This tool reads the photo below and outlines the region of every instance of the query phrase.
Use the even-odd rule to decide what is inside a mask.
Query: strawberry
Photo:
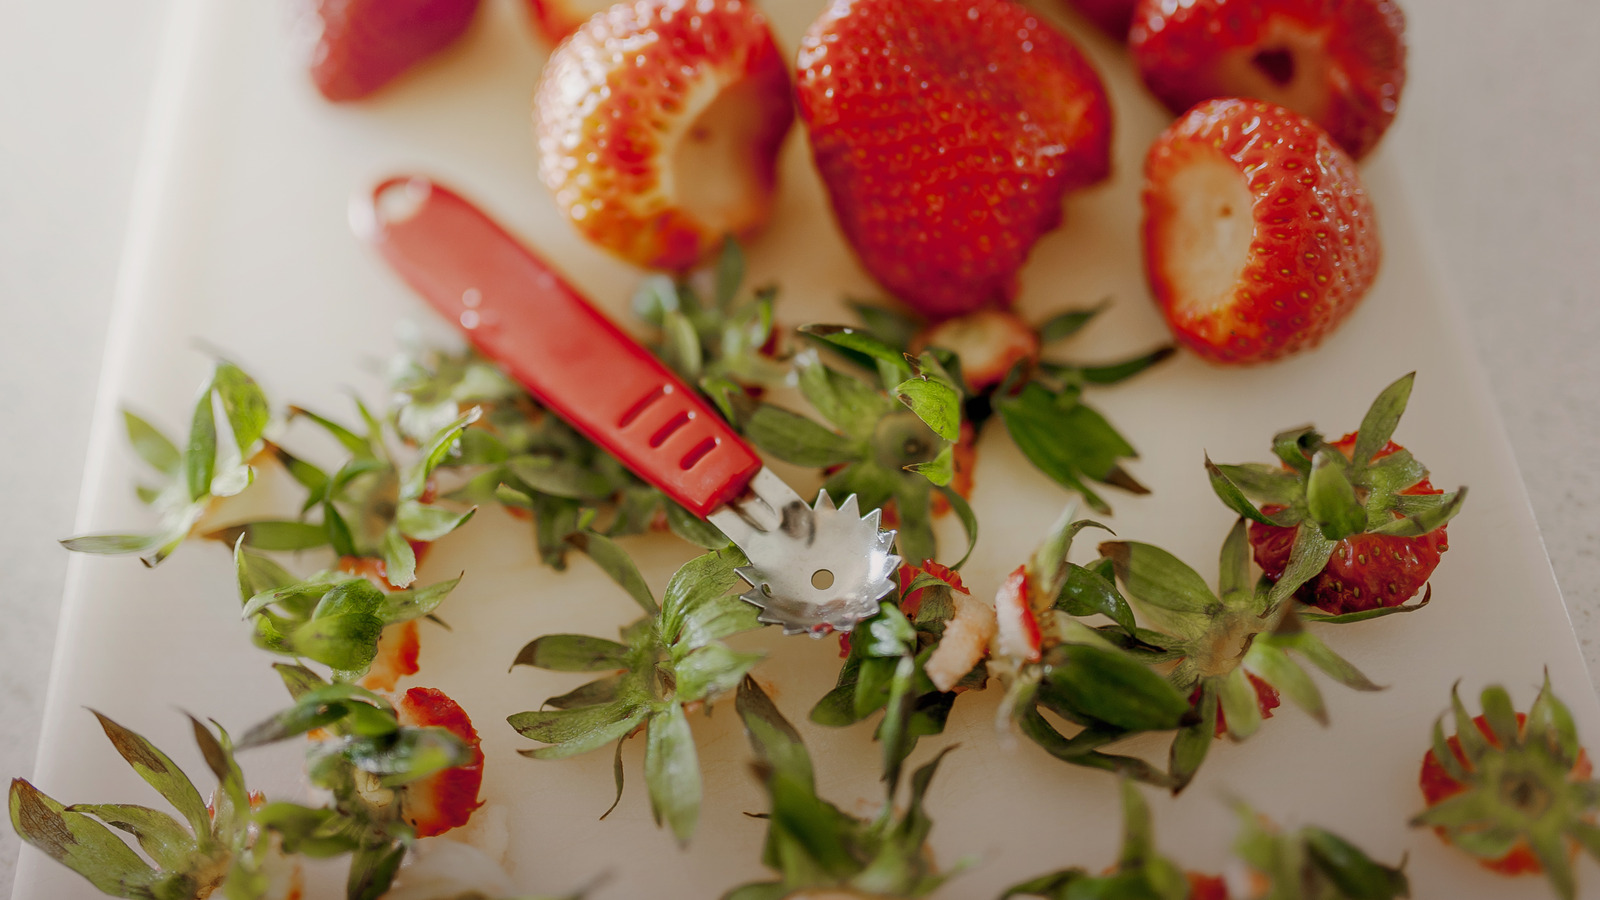
[[[480,0],[302,0],[297,9],[297,32],[306,36],[306,61],[315,86],[331,102],[346,102],[367,97],[422,61],[451,45],[467,30],[478,7]]]
[[[1068,0],[1066,4],[1112,38],[1122,41],[1127,38],[1132,22],[1134,13],[1138,0]]]
[[[434,836],[465,824],[481,803],[478,798],[483,776],[483,756],[478,735],[465,711],[453,700],[436,688],[412,687],[394,703],[396,719],[400,725],[420,728],[435,727],[446,729],[468,747],[468,760],[465,764],[449,767],[398,788],[401,816],[414,827],[419,837]]]
[[[776,188],[776,157],[793,118],[789,77],[764,15],[745,0],[640,0],[619,4],[590,19],[555,50],[545,67],[533,102],[540,171],[559,208],[588,239],[635,264],[666,270],[685,271],[717,250],[726,237],[752,234],[768,220]]]
[[[1508,875],[1547,873],[1559,897],[1572,898],[1576,892],[1571,861],[1580,846],[1600,859],[1600,829],[1593,823],[1600,810],[1600,781],[1591,780],[1592,765],[1578,741],[1570,711],[1551,691],[1548,676],[1528,713],[1516,712],[1505,689],[1491,685],[1481,693],[1481,715],[1471,717],[1454,689],[1451,702],[1456,734],[1446,739],[1441,722],[1435,725],[1431,748],[1424,755],[1419,781],[1427,808],[1412,820],[1412,825],[1432,827],[1445,841],[1473,854],[1484,867]]]
[[[798,57],[797,96],[817,167],[829,192],[837,220],[864,267],[894,295],[927,316],[943,317],[1008,303],[1018,290],[1018,273],[1035,241],[1059,224],[1064,193],[1105,179],[1109,171],[1110,110],[1101,81],[1077,48],[1034,13],[1007,0],[834,0],[803,37]]]
[[[1246,364],[1270,361],[1316,346],[1350,314],[1369,289],[1377,273],[1381,254],[1373,208],[1351,158],[1315,123],[1287,109],[1263,101],[1230,99],[1203,102],[1167,128],[1150,149],[1145,166],[1143,246],[1148,284],[1177,340],[1211,363]]]
[[[1405,81],[1404,17],[1394,0],[1201,0],[1181,3],[1143,0],[1135,8],[1128,42],[1145,83],[1176,115],[1207,98],[1253,97],[1287,107],[1321,124],[1350,155],[1358,160],[1374,147],[1394,117]]]
[[[537,35],[552,46],[558,44],[581,26],[587,19],[603,11],[611,5],[611,0],[525,0],[526,11]]]
[[[1371,405],[1359,429],[1332,443],[1308,427],[1281,433],[1272,442],[1282,464],[1231,466],[1206,462],[1214,490],[1228,506],[1248,520],[1252,555],[1273,587],[1275,601],[1292,595],[1334,617],[1363,617],[1418,608],[1401,605],[1423,589],[1448,547],[1446,524],[1463,505],[1465,488],[1448,494],[1431,486],[1425,467],[1391,437],[1409,400],[1414,376],[1408,374],[1387,387]]]

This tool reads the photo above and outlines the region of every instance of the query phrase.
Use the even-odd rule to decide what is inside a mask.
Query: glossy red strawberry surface
[[[747,237],[768,221],[776,187],[776,155],[794,117],[787,66],[759,9],[744,0],[640,0],[614,6],[590,19],[555,50],[544,68],[534,102],[540,173],[562,213],[593,242],[638,265],[667,270],[686,270],[710,255],[729,236]]]
[[[1147,277],[1153,295],[1178,341],[1205,359],[1222,365],[1268,362],[1316,346],[1352,312],[1376,278],[1381,254],[1374,210],[1352,160],[1318,125],[1287,109],[1260,101],[1234,99],[1205,101],[1170,126],[1151,148],[1145,166],[1143,245]]]
[[[1404,17],[1398,6],[1390,0],[1139,0],[1129,34],[1130,47],[1147,86],[1177,114],[1204,100],[1225,97],[1258,98],[1286,106],[1319,122],[1357,160],[1371,150],[1394,118],[1405,81]]]
[[[1416,595],[1428,581],[1448,546],[1447,526],[1442,526],[1418,538],[1375,534],[1353,534],[1337,542],[1332,556],[1323,571],[1297,591],[1298,598],[1334,615],[1400,605]],[[1297,527],[1274,526],[1251,522],[1248,534],[1255,560],[1268,578],[1275,580],[1286,570]],[[1410,495],[1437,494],[1442,493],[1425,478],[1398,493]],[[1348,456],[1354,447],[1356,434],[1351,432],[1333,444]],[[1404,448],[1392,441],[1373,455],[1376,461]],[[1262,511],[1271,516],[1282,508],[1268,505]]]
[[[465,742],[471,750],[471,762],[466,765],[446,769],[404,786],[401,790],[402,815],[416,830],[419,837],[433,836],[465,824],[481,803],[478,798],[483,776],[483,755],[479,747],[479,737],[466,712],[451,698],[435,688],[413,687],[395,702],[396,717],[402,725],[444,728]]]
[[[1426,803],[1430,808],[1464,791],[1468,788],[1449,774],[1433,751],[1431,748],[1425,753],[1418,781]],[[1527,841],[1520,841],[1501,858],[1478,860],[1483,867],[1508,875],[1537,874],[1545,869]],[[1593,768],[1585,750],[1580,749],[1570,776],[1572,781],[1586,781],[1593,773]],[[1492,746],[1499,747],[1500,743],[1484,716],[1480,715],[1473,718],[1474,724]],[[1452,735],[1445,741],[1461,766],[1469,765],[1458,736]],[[1526,713],[1517,712],[1519,731],[1526,722]],[[1445,829],[1436,829],[1443,837]]]
[[[1037,239],[1060,223],[1063,194],[1105,178],[1109,172],[1110,110],[1100,78],[1073,44],[1034,13],[1010,0],[834,0],[803,37],[798,57],[797,97],[815,160],[841,228],[865,268],[894,295],[927,316],[939,318],[1010,302],[1018,288],[1018,273]]]
[[[370,95],[418,63],[451,45],[469,27],[480,0],[301,0],[295,29],[306,38],[308,69],[318,90],[329,100],[337,102],[357,100]]]

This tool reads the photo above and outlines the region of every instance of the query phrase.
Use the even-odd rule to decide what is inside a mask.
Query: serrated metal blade
[[[877,612],[879,600],[894,588],[893,576],[901,560],[892,551],[895,531],[880,531],[881,512],[875,508],[862,517],[854,494],[837,507],[824,490],[810,506],[776,475],[764,468],[752,480],[743,497],[713,511],[708,518],[742,550],[751,563],[737,571],[752,587],[741,597],[762,610],[759,621],[780,626],[786,634],[805,633],[817,638],[836,631],[848,631]]]

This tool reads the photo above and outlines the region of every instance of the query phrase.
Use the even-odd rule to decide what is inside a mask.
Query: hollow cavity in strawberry
[[[1128,44],[1146,85],[1176,114],[1212,97],[1254,97],[1292,109],[1321,125],[1357,160],[1373,148],[1394,118],[1406,79],[1404,17],[1394,0],[1191,0],[1181,3],[1141,0],[1133,12]]]
[[[1260,101],[1231,99],[1202,102],[1167,129],[1152,146],[1145,163],[1143,246],[1147,278],[1154,297],[1176,339],[1205,360],[1223,365],[1269,362],[1317,346],[1356,308],[1375,280],[1381,256],[1374,209],[1352,160],[1316,123],[1282,107]]]
[[[944,317],[1009,304],[1018,289],[1018,273],[1036,241],[1059,224],[1064,193],[1102,180],[1109,173],[1110,107],[1098,76],[1077,48],[1036,14],[1011,0],[834,0],[806,33],[798,55],[796,93],[814,157],[840,227],[865,269],[899,299],[929,317]]]
[[[996,647],[999,654],[1032,662],[1040,661],[1042,653],[1042,632],[1030,600],[1031,587],[1026,564],[1012,572],[1002,584],[996,595],[995,608],[997,622]]]
[[[589,240],[638,265],[673,271],[685,271],[714,253],[728,236],[747,236],[766,224],[775,194],[777,153],[794,117],[788,70],[761,12],[744,0],[643,0],[614,6],[588,20],[555,50],[545,67],[533,102],[540,172],[559,209]]]
[[[316,87],[327,100],[338,102],[358,100],[369,96],[411,68],[454,43],[468,29],[480,0],[299,0],[295,32],[304,39],[306,63]]]
[[[436,688],[415,687],[408,690],[395,704],[396,717],[401,724],[420,727],[442,727],[469,745],[472,761],[465,765],[445,769],[397,789],[402,817],[415,828],[419,837],[434,836],[465,824],[482,802],[478,799],[483,776],[483,756],[478,735],[465,711],[453,700]]]

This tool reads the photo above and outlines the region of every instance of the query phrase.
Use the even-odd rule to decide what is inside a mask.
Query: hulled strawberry
[[[1406,78],[1403,12],[1393,0],[1198,0],[1180,3],[1142,0],[1135,9],[1128,41],[1145,84],[1176,114],[1204,100],[1229,97],[1257,98],[1289,108],[1321,124],[1352,157],[1359,159],[1372,149],[1394,118]]]
[[[1018,273],[1036,240],[1059,224],[1064,193],[1102,180],[1109,172],[1110,110],[1100,79],[1073,44],[1030,10],[1007,0],[834,0],[804,36],[798,56],[797,97],[817,167],[829,192],[837,220],[863,266],[895,296],[929,317],[942,317],[1009,303],[1018,288]]]
[[[984,309],[936,322],[913,337],[910,351],[916,354],[932,345],[954,352],[961,361],[961,374],[968,388],[976,394],[998,387],[1017,366],[1030,367],[1039,360],[1041,339],[1039,333],[1010,311]]]
[[[305,44],[306,62],[316,88],[329,100],[337,102],[357,100],[370,95],[412,67],[454,43],[470,25],[480,0],[299,0],[296,27]]]
[[[1475,856],[1483,866],[1507,875],[1546,873],[1559,896],[1570,899],[1577,894],[1571,860],[1580,847],[1600,860],[1600,781],[1592,780],[1592,766],[1578,739],[1573,720],[1566,706],[1551,692],[1548,676],[1527,714],[1517,712],[1503,687],[1489,686],[1481,694],[1482,714],[1472,718],[1454,689],[1451,702],[1455,734],[1447,739],[1441,721],[1434,725],[1432,746],[1424,756],[1419,782],[1428,808],[1412,820],[1412,825],[1433,827],[1445,841]]]
[[[537,35],[552,46],[558,44],[576,30],[589,18],[603,11],[613,4],[608,0],[525,0],[525,7],[531,23]]]
[[[1250,540],[1255,560],[1273,586],[1274,602],[1292,595],[1334,617],[1363,617],[1416,608],[1401,606],[1423,588],[1448,548],[1446,524],[1463,506],[1466,488],[1445,494],[1427,481],[1427,470],[1409,451],[1390,440],[1408,402],[1414,379],[1414,372],[1389,385],[1370,406],[1358,430],[1332,443],[1307,426],[1275,435],[1272,447],[1282,464],[1207,465],[1213,488],[1224,503],[1250,521]]]
[[[1294,652],[1343,685],[1368,692],[1379,688],[1302,625],[1292,604],[1273,601],[1270,581],[1250,578],[1250,550],[1243,518],[1239,520],[1226,538],[1220,556],[1219,591],[1213,592],[1197,572],[1161,548],[1135,542],[1106,542],[1098,549],[1152,628],[1107,627],[1102,632],[1152,661],[1177,660],[1167,678],[1191,699],[1200,719],[1173,742],[1171,774],[1180,787],[1196,772],[1215,736],[1226,735],[1236,741],[1248,739],[1276,706],[1279,692],[1325,725],[1326,715],[1320,690],[1289,653]]]
[[[1351,158],[1315,123],[1283,107],[1262,101],[1230,99],[1202,102],[1166,129],[1149,151],[1145,166],[1142,242],[1147,279],[1153,296],[1177,340],[1211,363],[1244,364],[1270,361],[1315,347],[1354,310],[1377,276],[1381,253],[1374,210]]]
[[[755,681],[747,676],[739,686],[736,704],[756,757],[755,769],[772,802],[762,861],[780,874],[777,881],[745,884],[723,895],[723,900],[872,900],[912,900],[932,894],[948,877],[939,871],[925,842],[933,824],[922,806],[924,796],[947,750],[912,774],[905,811],[895,810],[898,780],[887,781],[884,809],[870,819],[857,818],[817,796],[813,762],[797,731]]]
[[[533,104],[541,176],[555,197],[557,207],[589,240],[640,266],[684,271],[714,252],[726,237],[750,235],[767,221],[776,189],[776,155],[793,119],[789,76],[764,16],[748,0],[638,0],[613,6],[589,20],[553,53],[543,71]]]

